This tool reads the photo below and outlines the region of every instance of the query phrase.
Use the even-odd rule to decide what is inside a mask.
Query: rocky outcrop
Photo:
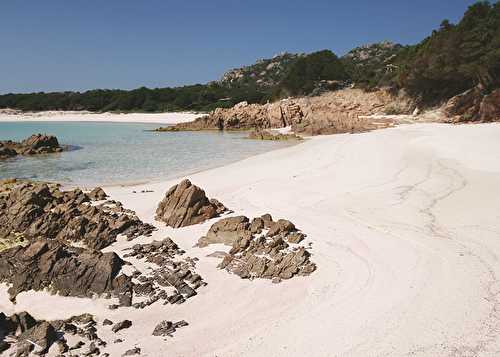
[[[49,322],[43,321],[36,321],[28,312],[22,312],[8,317],[4,314],[0,312],[0,334],[7,336],[12,336],[16,341],[15,345],[16,349],[16,356],[28,356],[31,352],[35,352],[37,354],[45,354],[51,345],[56,341],[57,337],[55,328]],[[3,348],[5,351],[11,348],[11,344],[5,342]],[[3,340],[3,336],[0,336],[0,340]]]
[[[7,184],[0,188],[0,238],[21,235],[29,240],[40,237],[72,242],[80,242],[93,249],[100,249],[107,246],[115,241],[118,235],[124,235],[131,239],[143,235],[150,235],[154,227],[139,220],[132,211],[126,210],[118,203],[111,201],[98,205],[94,205],[89,196],[78,189],[71,191],[62,191],[56,186],[39,183],[21,182],[16,184]],[[94,198],[102,198],[101,194]]]
[[[478,115],[480,121],[484,122],[495,121],[500,121],[500,89],[496,89],[496,90],[485,96],[481,102]]]
[[[197,130],[209,129],[228,130],[244,130],[278,128],[291,126],[293,133],[307,135],[330,134],[352,132],[360,132],[390,126],[392,122],[381,125],[375,121],[365,117],[371,115],[385,113],[386,109],[397,104],[399,112],[411,114],[414,108],[413,102],[404,96],[395,96],[387,91],[382,90],[367,92],[360,89],[344,89],[313,97],[293,98],[265,104],[249,104],[245,102],[240,103],[231,108],[218,108],[206,116],[201,117],[190,123],[180,123],[175,126],[157,129],[161,131]]]
[[[305,247],[298,245],[306,236],[296,228],[292,222],[281,219],[274,222],[269,214],[249,220],[246,216],[233,217],[220,220],[213,225],[205,237],[199,238],[198,247],[204,247],[210,244],[221,243],[232,247],[229,254],[225,255],[219,267],[235,274],[243,278],[267,278],[277,282],[297,276],[309,275],[316,270],[316,265],[310,261],[310,254]]]
[[[133,288],[136,295],[148,298],[131,306],[141,309],[160,300],[164,301],[164,304],[179,304],[196,295],[199,288],[206,285],[201,276],[194,271],[196,260],[187,257],[182,260],[178,260],[185,252],[179,248],[170,238],[166,238],[162,241],[154,241],[148,244],[136,244],[131,248],[131,252],[124,255],[124,258],[133,257],[139,260],[155,264],[150,269],[148,274],[139,274],[136,276],[138,281]]]
[[[163,222],[168,226],[176,228],[197,224],[218,216],[228,210],[225,206],[215,199],[208,199],[203,190],[186,179],[168,190],[165,197],[160,203],[156,211],[156,219]]]
[[[251,224],[247,216],[237,216],[222,219],[213,224],[208,231],[206,236],[200,238],[197,245],[200,247],[204,247],[210,244],[224,244],[230,246],[240,238],[251,239],[252,233],[250,229]]]
[[[293,64],[299,59],[306,55],[302,54],[293,54],[284,52],[284,53],[277,54],[270,59],[261,59],[252,65],[233,69],[225,73],[217,83],[222,86],[227,87],[234,87],[253,85],[263,87],[269,87],[276,86],[286,75]]]
[[[8,291],[12,300],[21,292],[31,290],[41,290],[46,289],[64,296],[89,297],[95,294],[100,295],[104,293],[111,292],[118,294],[129,279],[125,276],[117,277],[124,262],[117,254],[111,252],[107,253],[68,246],[57,240],[50,240],[40,239],[32,242],[26,246],[18,246],[0,252],[0,282],[12,284]]]
[[[449,99],[442,108],[449,121],[454,122],[467,122],[471,121],[482,122],[500,121],[500,89],[497,89],[487,94],[482,88],[478,86]]]
[[[87,352],[81,351],[77,351],[83,355],[88,356],[100,354],[97,346],[105,346],[106,342],[99,338],[95,327],[96,323],[92,315],[88,314],[83,314],[79,316],[75,316],[65,320],[45,321],[41,320],[37,321],[28,312],[20,312],[9,317],[0,312],[0,352],[5,352],[9,355],[22,356],[43,355],[54,352],[51,346],[56,345],[59,353],[64,354],[70,351],[80,350],[86,343],[81,340],[71,347],[68,346],[66,336],[71,335],[78,336],[87,342],[90,342]],[[9,337],[9,342],[3,341],[3,337]]]
[[[51,153],[60,152],[64,150],[59,144],[58,139],[54,136],[42,134],[35,134],[20,142],[8,141],[0,141],[0,159],[3,159],[20,155],[31,155]]]

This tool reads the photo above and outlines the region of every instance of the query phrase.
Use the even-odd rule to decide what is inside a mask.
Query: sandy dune
[[[276,218],[288,218],[309,235],[307,240],[313,242],[313,259],[320,268],[309,277],[295,279],[276,285],[266,281],[245,281],[216,269],[217,260],[205,255],[222,247],[192,248],[195,241],[207,230],[211,223],[177,230],[163,228],[153,236],[159,238],[169,235],[192,256],[200,257],[198,269],[209,285],[201,290],[199,295],[179,306],[154,305],[144,310],[124,309],[109,311],[104,300],[87,301],[29,293],[20,295],[16,307],[9,304],[3,287],[0,296],[0,311],[29,310],[38,318],[66,317],[75,312],[93,312],[115,321],[126,316],[135,322],[133,327],[123,333],[128,342],[110,346],[106,351],[118,356],[136,343],[150,356],[500,356],[500,188],[500,124],[474,125],[415,124],[362,134],[315,137],[299,145],[261,155],[224,167],[193,175],[189,178],[238,214],[252,216],[269,212]],[[178,180],[159,184],[107,189],[113,197],[136,211],[145,220],[152,221],[155,208],[163,193]],[[155,324],[164,319],[186,319],[191,325],[177,331],[174,338],[163,342],[150,334]],[[110,249],[120,249],[133,243],[119,242]],[[142,189],[151,189],[153,193],[131,193]],[[113,338],[102,331],[105,341]]]

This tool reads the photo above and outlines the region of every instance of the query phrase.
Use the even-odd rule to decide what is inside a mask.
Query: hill
[[[368,90],[378,87],[386,87],[395,92],[403,90],[411,96],[420,107],[433,106],[474,87],[477,93],[472,98],[477,107],[481,101],[480,97],[488,95],[500,86],[500,2],[492,3],[482,1],[470,6],[458,24],[451,24],[447,19],[424,40],[414,46],[404,46],[387,41],[355,48],[339,59],[330,49],[306,54],[282,53],[271,58],[259,60],[254,64],[231,70],[225,73],[219,81],[182,87],[149,89],[144,87],[129,91],[119,90],[95,90],[80,92],[9,94],[0,96],[0,108],[13,108],[27,111],[64,110],[160,112],[169,111],[209,111],[218,107],[229,108],[242,101],[260,104],[292,96],[313,96],[351,84]],[[474,118],[474,109],[468,114]]]

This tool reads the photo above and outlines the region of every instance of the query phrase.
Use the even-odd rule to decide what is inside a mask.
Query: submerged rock
[[[280,141],[293,140],[303,140],[303,138],[299,136],[292,133],[285,134],[281,133],[275,133],[271,131],[267,130],[257,129],[255,129],[249,133],[248,137],[249,139],[260,140]]]
[[[59,152],[63,151],[63,147],[60,146],[56,137],[54,136],[42,134],[34,134],[20,142],[9,141],[0,141],[0,159],[4,159],[18,155],[31,155],[51,153]]]
[[[163,222],[168,226],[176,228],[197,224],[218,216],[228,210],[225,206],[215,199],[208,199],[203,190],[186,179],[169,189],[165,197],[160,203],[156,211],[156,219]]]

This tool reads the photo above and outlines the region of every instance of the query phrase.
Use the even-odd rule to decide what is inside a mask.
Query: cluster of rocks
[[[40,355],[45,355],[54,346],[58,355],[62,356],[68,353],[72,355],[74,351],[78,350],[78,355],[87,356],[91,356],[100,355],[99,347],[104,347],[108,344],[97,335],[96,322],[91,314],[84,314],[64,320],[48,321],[38,321],[26,312],[21,312],[8,317],[4,313],[0,313],[0,332],[4,334],[0,338],[0,353],[15,350],[13,353],[16,357],[29,356],[33,354]],[[70,346],[66,337],[79,340]],[[88,345],[87,351],[83,350],[84,345]],[[5,341],[5,337],[10,338],[10,342]],[[107,354],[102,354],[102,356],[110,356]]]
[[[360,132],[382,128],[394,125],[394,122],[382,122],[366,117],[372,115],[385,113],[387,108],[397,105],[400,112],[410,114],[415,108],[413,101],[404,95],[396,96],[386,90],[377,90],[369,92],[353,88],[346,88],[314,97],[308,97],[292,98],[265,104],[250,104],[242,102],[230,108],[218,108],[210,113],[191,122],[178,124],[174,126],[156,129],[160,131],[198,130],[210,129],[227,130],[242,130],[280,128],[290,126],[293,132],[297,134],[312,135]]]
[[[471,121],[484,122],[500,121],[500,89],[496,89],[489,93],[479,86],[478,86],[449,99],[443,107],[443,111],[451,122],[467,122]]]
[[[22,182],[14,185],[0,187],[0,238],[7,238],[21,235],[29,240],[41,237],[48,239],[59,239],[65,241],[84,243],[88,248],[100,249],[109,245],[115,241],[118,235],[123,235],[130,239],[143,235],[150,235],[155,228],[151,225],[144,223],[131,211],[123,208],[119,202],[112,201],[96,204],[96,201],[105,199],[106,195],[103,190],[98,188],[87,194],[78,189],[70,191],[62,191],[57,186],[30,182]]]
[[[42,134],[35,134],[18,143],[10,140],[6,141],[0,141],[0,159],[4,159],[20,155],[34,155],[39,154],[54,153],[63,151],[63,147],[59,145],[58,139],[54,136]]]
[[[189,180],[186,179],[170,188],[156,210],[156,219],[163,222],[168,226],[177,228],[201,223],[207,220],[218,216],[228,210],[225,206],[215,199],[208,199],[203,190],[197,186],[192,184]]]
[[[224,258],[218,266],[243,278],[267,278],[277,282],[297,276],[309,275],[316,270],[316,265],[310,261],[310,253],[303,247],[298,244],[304,240],[306,235],[299,231],[291,221],[281,219],[273,222],[271,215],[267,214],[250,220],[244,216],[240,216],[221,219],[210,228],[206,236],[199,239],[198,246],[204,247],[210,244],[221,243],[232,247],[228,254],[223,254]]]
[[[146,300],[131,305],[136,308],[143,308],[152,304],[158,301],[163,301],[164,304],[180,304],[197,294],[196,290],[206,285],[201,276],[194,271],[197,259],[192,259],[188,257],[182,260],[176,259],[185,254],[169,237],[161,241],[157,241],[147,244],[136,244],[131,248],[131,252],[124,255],[124,257],[130,257],[152,263],[154,266],[148,274],[137,272],[133,274],[136,281],[133,287],[135,295],[145,297]]]
[[[269,130],[255,129],[249,133],[248,137],[249,139],[258,140],[282,141],[291,140],[303,140],[303,138],[295,134],[291,133],[286,134],[282,133],[275,133]]]
[[[57,240],[38,239],[25,246],[17,246],[0,252],[0,281],[11,284],[8,293],[13,301],[20,292],[31,290],[41,290],[46,289],[64,296],[90,297],[107,293],[113,293],[117,296],[127,293],[131,288],[130,277],[119,273],[125,262],[114,252],[103,253],[98,251],[68,246]]]

